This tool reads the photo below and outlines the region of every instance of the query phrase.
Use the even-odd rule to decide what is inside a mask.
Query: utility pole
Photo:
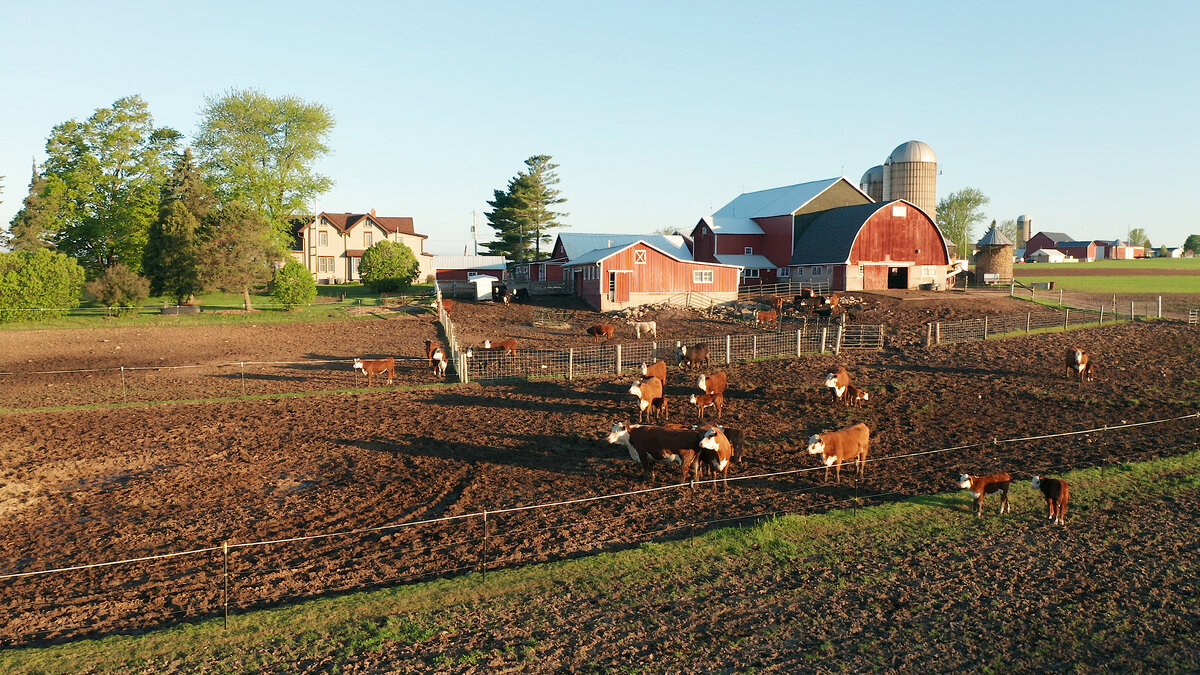
[[[472,222],[471,231],[474,248],[474,254],[478,256],[477,221],[477,211],[473,209],[472,212]]]

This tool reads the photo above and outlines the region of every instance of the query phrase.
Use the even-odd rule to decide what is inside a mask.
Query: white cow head
[[[641,383],[640,381],[633,383],[629,390],[629,393],[635,396],[641,397],[642,392]]]
[[[825,386],[831,388],[837,388],[837,373],[830,372],[825,377]]]
[[[692,404],[697,404],[697,397],[695,394],[691,394],[689,402]]]
[[[486,350],[491,348],[491,344],[490,339],[485,339],[485,342],[483,346]]]
[[[353,368],[357,370],[363,370],[364,366],[363,362],[361,358],[355,358]]]
[[[648,376],[648,367],[647,365],[644,361],[641,365],[641,374],[643,377]]]
[[[812,454],[823,454],[825,449],[825,445],[819,434],[814,434],[809,439],[807,447],[807,453]]]
[[[1036,490],[1036,489],[1040,489],[1042,480],[1040,476],[1035,475],[1032,479],[1032,488]]]
[[[624,422],[615,423],[607,436],[607,441],[611,444],[616,444],[627,440],[629,435],[630,425]]]
[[[707,392],[706,383],[706,375],[701,374],[698,380],[698,386],[700,390]]]
[[[719,449],[719,443],[716,437],[718,432],[718,428],[710,428],[705,433],[700,442],[701,447],[709,450],[716,451]]]
[[[971,484],[971,476],[968,474],[961,474],[959,478],[957,483],[958,487],[963,489],[970,488]]]

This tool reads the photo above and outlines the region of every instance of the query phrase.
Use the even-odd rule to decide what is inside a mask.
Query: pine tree
[[[62,224],[62,214],[66,206],[65,194],[66,188],[65,184],[55,176],[45,176],[40,174],[36,163],[32,166],[32,172],[28,194],[21,209],[15,214],[10,224],[8,241],[4,242],[14,251],[33,251],[44,248],[55,248],[51,240]]]
[[[555,186],[560,182],[556,172],[558,165],[551,163],[549,155],[536,155],[525,160],[527,169],[509,180],[506,191],[494,190],[494,200],[486,202],[493,207],[486,215],[489,224],[496,232],[497,241],[485,244],[491,253],[520,261],[542,259],[541,243],[551,241],[545,230],[555,227],[566,227],[558,220],[569,214],[552,210],[555,206],[567,202]]]
[[[181,305],[190,296],[199,290],[198,230],[212,208],[215,198],[212,192],[202,181],[189,148],[185,150],[175,163],[172,175],[162,192],[158,219],[151,225],[143,259],[143,269],[150,281],[151,295],[170,295]]]

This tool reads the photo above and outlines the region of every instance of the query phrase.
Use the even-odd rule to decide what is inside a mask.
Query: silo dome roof
[[[913,140],[902,144],[893,150],[888,159],[888,163],[909,162],[929,162],[936,163],[937,159],[936,155],[932,148],[927,144],[920,141]]]
[[[861,184],[867,184],[875,182],[883,182],[884,168],[882,165],[877,165],[867,170],[863,175],[860,181]]]
[[[1018,216],[1016,220],[1017,223],[1023,223],[1031,219],[1026,215],[1022,214],[1022,215]]]

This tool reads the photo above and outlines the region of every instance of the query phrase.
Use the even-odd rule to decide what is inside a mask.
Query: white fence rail
[[[1065,329],[1090,325],[1101,325],[1106,322],[1115,322],[1121,320],[1135,320],[1140,316],[1154,316],[1150,313],[1138,314],[1132,302],[1128,314],[1115,314],[1103,306],[1096,311],[1070,310],[1047,310],[1022,314],[998,315],[952,322],[937,322],[926,324],[926,345],[949,344],[985,340],[991,336],[1056,328]]]

